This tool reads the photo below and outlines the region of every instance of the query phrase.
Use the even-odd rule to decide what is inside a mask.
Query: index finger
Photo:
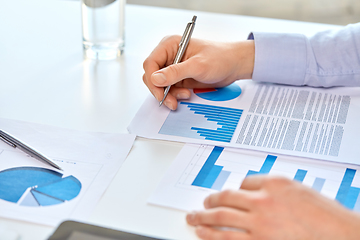
[[[245,178],[242,183],[240,187],[240,189],[253,190],[258,190],[263,186],[264,182],[268,177],[268,175],[264,175],[258,174],[260,175],[252,175]]]
[[[221,206],[240,209],[246,211],[250,209],[252,205],[251,200],[251,192],[244,190],[226,190],[221,192],[213,194],[207,197],[204,202],[204,205],[206,209],[219,207]]]
[[[156,86],[151,82],[151,75],[155,72],[171,64],[175,56],[177,49],[178,44],[180,40],[180,36],[173,36],[169,37],[165,37],[159,44],[144,61],[143,66],[145,73],[144,78],[144,82],[152,93],[156,96],[157,100],[161,100],[162,96],[164,89]]]

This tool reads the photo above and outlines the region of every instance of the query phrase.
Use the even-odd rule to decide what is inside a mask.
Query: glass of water
[[[121,55],[124,48],[124,17],[126,0],[81,0],[82,16],[83,47],[85,56],[89,58],[102,60],[113,59]]]

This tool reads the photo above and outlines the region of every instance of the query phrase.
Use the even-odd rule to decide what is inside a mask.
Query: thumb
[[[170,65],[153,73],[151,76],[151,80],[155,86],[160,87],[170,86],[187,78],[191,78],[196,75],[196,68],[193,67],[193,64],[191,64],[191,60],[187,60],[187,61],[176,64]]]

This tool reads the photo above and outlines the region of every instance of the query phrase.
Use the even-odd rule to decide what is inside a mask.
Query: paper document
[[[326,89],[322,88],[298,87],[257,83],[247,80],[243,80],[221,89],[195,89],[189,101],[179,101],[177,111],[171,111],[164,107],[158,107],[158,103],[152,96],[148,97],[128,128],[130,132],[142,137],[202,144],[207,144],[257,150],[268,152],[319,159],[350,163],[360,164],[360,148],[356,146],[360,139],[360,128],[358,122],[360,118],[360,88],[339,87]]]
[[[200,210],[204,208],[203,205],[204,199],[209,195],[227,189],[237,190],[246,176],[257,174],[263,174],[280,175],[301,182],[328,197],[337,200],[346,207],[355,211],[360,212],[360,166],[348,164],[301,158],[276,154],[269,154],[255,151],[206,145],[186,144],[180,152],[155,191],[148,201],[149,203],[153,204],[187,211]]]
[[[86,220],[129,153],[136,135],[123,134],[90,133],[70,130],[37,124],[21,122],[12,120],[0,119],[0,128],[10,133],[54,160],[64,171],[59,171],[49,165],[29,156],[23,152],[8,145],[0,140],[0,216],[4,217],[54,226],[67,219]]]

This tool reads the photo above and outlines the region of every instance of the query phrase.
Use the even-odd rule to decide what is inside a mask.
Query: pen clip
[[[3,137],[0,133],[0,139],[2,140],[9,145],[15,148],[16,148],[16,145],[4,136]]]

